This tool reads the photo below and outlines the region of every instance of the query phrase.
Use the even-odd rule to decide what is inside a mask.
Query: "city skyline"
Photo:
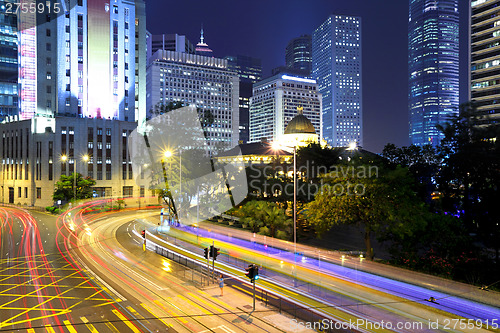
[[[333,3],[329,1],[288,1],[286,7],[282,1],[270,3],[255,1],[247,8],[243,8],[243,4],[222,0],[215,4],[196,1],[188,1],[175,5],[176,15],[170,16],[168,21],[160,19],[160,13],[169,13],[168,6],[157,0],[148,0],[147,5],[147,26],[151,33],[172,33],[185,34],[190,41],[198,41],[201,23],[203,23],[206,42],[218,57],[233,54],[242,54],[262,59],[263,78],[270,76],[272,67],[284,66],[286,44],[292,39],[304,34],[310,34],[331,14],[358,16],[363,20],[362,38],[363,42],[363,98],[364,148],[379,153],[388,142],[400,146],[409,144],[408,107],[408,77],[407,73],[408,41],[408,17],[409,1],[394,0],[377,3],[360,0],[340,3]],[[466,42],[460,45],[460,103],[468,100],[469,67]],[[460,1],[459,5],[460,17],[460,39],[468,38],[468,3]]]

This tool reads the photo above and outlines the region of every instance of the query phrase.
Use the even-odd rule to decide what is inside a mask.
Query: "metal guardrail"
[[[207,272],[208,270],[206,266],[201,265],[197,262],[191,259],[158,245],[154,245],[154,252],[183,266],[187,268],[180,270],[176,269],[169,271],[178,277],[181,277],[185,280],[189,280],[194,284],[202,287],[210,285],[212,279],[209,278]],[[151,248],[147,246],[148,250]]]

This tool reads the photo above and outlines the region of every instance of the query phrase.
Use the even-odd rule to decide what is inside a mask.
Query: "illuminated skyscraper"
[[[408,48],[409,89],[409,135],[411,144],[420,145],[431,144],[437,146],[444,135],[435,126],[445,123],[450,116],[458,112],[459,100],[459,23],[458,0],[410,0],[409,15]]]
[[[148,117],[156,117],[155,110],[157,106],[180,102],[185,106],[194,105],[201,111],[209,111],[213,116],[214,120],[212,125],[206,128],[206,139],[210,148],[224,148],[233,147],[238,144],[239,132],[239,109],[238,105],[239,83],[238,75],[228,69],[228,62],[224,59],[178,52],[158,50],[152,57],[147,69],[147,103]]]
[[[0,203],[12,203],[42,207],[54,204],[52,197],[55,182],[63,175],[70,175],[75,172],[96,179],[93,195],[99,197],[121,196],[145,196],[146,189],[135,184],[130,156],[127,151],[127,137],[139,125],[144,124],[146,116],[145,99],[146,52],[145,5],[143,0],[116,0],[112,2],[101,0],[72,0],[68,2],[57,1],[58,4],[72,4],[71,8],[60,8],[59,13],[47,11],[41,14],[27,13],[20,15],[18,22],[16,62],[18,70],[13,72],[17,78],[19,90],[19,117],[10,117],[0,124],[0,137],[4,138],[0,149]],[[14,35],[3,19],[0,34],[2,40],[0,62],[12,63],[3,54],[11,55],[6,46],[14,48],[14,44],[4,44],[5,40],[15,42]],[[2,74],[0,89],[5,87]],[[56,3],[37,1],[36,4]],[[6,67],[0,66],[3,75]]]
[[[362,101],[362,76],[361,37],[361,19],[357,17],[332,15],[313,32],[312,39],[312,76],[317,82],[319,91],[322,95],[323,101],[322,105],[323,121],[323,137],[327,143],[335,147],[346,147],[355,142],[359,146],[363,146]]]
[[[315,80],[290,75],[281,73],[256,83],[253,88],[253,94],[250,104],[250,142],[257,142],[265,139],[270,142],[281,141],[288,123],[297,115],[298,108],[302,109],[302,113],[312,124],[316,132],[317,136],[321,138],[321,95],[318,91],[318,87]]]
[[[140,117],[145,119],[145,90],[141,83],[145,83],[146,57],[145,5],[143,0],[128,1],[118,0],[111,3],[104,0],[70,1],[71,8],[61,8],[61,13],[31,14],[22,15],[20,21],[19,43],[21,52],[19,53],[20,65],[20,119],[27,119],[37,116],[52,117],[56,115],[78,117],[115,119],[127,121],[138,121]]]
[[[304,35],[290,40],[286,48],[285,55],[285,59],[286,67],[295,69],[306,70],[309,74],[312,69],[312,39],[310,35]]]
[[[478,115],[483,116],[482,122],[484,125],[493,124],[498,124],[500,121],[500,0],[475,0],[471,2],[471,66],[471,98],[477,108]]]
[[[17,17],[13,14],[5,14],[6,3],[4,0],[0,0],[0,59],[0,121],[7,116],[17,115],[18,111],[18,48],[17,25]]]

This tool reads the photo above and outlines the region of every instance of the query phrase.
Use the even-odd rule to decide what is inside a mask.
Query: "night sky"
[[[201,23],[203,23],[206,42],[217,57],[242,54],[262,58],[264,77],[270,75],[271,69],[284,64],[285,48],[289,40],[303,34],[310,34],[331,14],[351,15],[362,17],[363,78],[364,148],[379,153],[387,143],[393,143],[399,146],[408,145],[408,110],[407,97],[408,89],[407,58],[408,0],[351,0],[347,1],[323,0],[187,0],[181,1],[145,0],[147,8],[147,27],[152,34],[169,33],[176,33],[187,36],[189,40],[195,44],[199,41]],[[467,53],[467,42],[468,1],[459,0],[461,21],[460,41],[461,61],[460,65],[461,77],[460,101],[465,102],[468,97],[468,76]]]

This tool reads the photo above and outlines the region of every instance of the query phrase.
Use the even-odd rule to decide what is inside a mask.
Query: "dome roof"
[[[284,134],[316,134],[315,128],[311,122],[307,117],[302,114],[302,109],[298,109],[298,113],[288,124],[284,132]]]

